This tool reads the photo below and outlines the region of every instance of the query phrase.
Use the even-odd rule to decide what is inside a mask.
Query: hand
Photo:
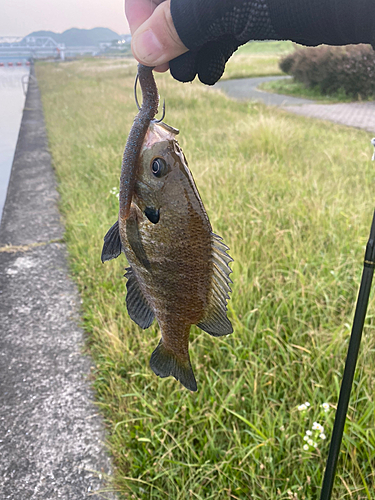
[[[200,78],[203,83],[212,84],[218,80],[224,71],[225,63],[238,45],[229,42],[229,52],[225,40],[212,43],[205,46],[198,52],[189,50],[182,42],[178,35],[173,22],[170,5],[171,0],[125,0],[125,12],[132,35],[132,51],[135,58],[141,63],[147,66],[155,66],[155,70],[161,72],[167,71],[171,66],[171,74],[178,80],[183,82],[192,81],[198,72]],[[223,60],[222,51],[226,55]],[[186,53],[186,58],[182,55]]]
[[[250,40],[279,39],[272,26],[268,9],[267,0],[125,0],[125,10],[132,33],[132,51],[138,61],[149,66],[156,66],[157,71],[166,71],[169,65],[172,76],[182,82],[193,81],[197,73],[200,80],[205,84],[212,85],[218,81],[224,72],[226,62],[238,47]]]
[[[170,0],[125,0],[125,10],[132,36],[132,51],[135,58],[141,63],[147,66],[155,66],[155,70],[161,72],[166,71],[169,67],[169,61],[188,51],[184,44],[181,41],[175,29],[170,11]]]

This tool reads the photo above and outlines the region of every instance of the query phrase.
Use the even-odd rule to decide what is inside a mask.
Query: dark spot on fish
[[[160,213],[159,209],[155,209],[147,206],[144,212],[146,216],[149,220],[151,222],[154,224],[158,223],[160,218]]]
[[[168,168],[164,159],[160,158],[154,158],[151,163],[151,169],[154,176],[159,178],[165,176],[168,172]]]

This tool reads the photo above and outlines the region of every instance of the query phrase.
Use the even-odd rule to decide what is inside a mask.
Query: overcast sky
[[[96,27],[106,27],[115,31],[119,34],[130,33],[124,12],[124,0],[8,0],[0,0],[0,36],[24,36],[34,31],[43,30],[51,30],[59,33],[73,27],[89,29]]]

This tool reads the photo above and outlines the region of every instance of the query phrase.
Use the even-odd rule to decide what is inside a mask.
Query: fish
[[[172,376],[190,391],[197,391],[197,385],[189,354],[189,338],[191,326],[195,325],[212,336],[224,336],[233,333],[233,327],[227,316],[227,303],[231,291],[230,264],[233,260],[228,253],[229,248],[225,245],[221,237],[214,233],[184,154],[176,138],[179,131],[163,122],[165,107],[162,120],[155,120],[159,97],[151,68],[139,65],[138,76],[142,91],[143,103],[134,122],[125,147],[120,183],[119,210],[118,219],[105,235],[101,259],[103,263],[124,253],[129,265],[126,269],[127,287],[126,304],[129,316],[141,329],[148,329],[156,317],[161,333],[161,338],[150,359],[150,367],[156,375],[162,378]]]

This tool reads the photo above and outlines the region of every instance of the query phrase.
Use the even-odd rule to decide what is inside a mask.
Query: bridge
[[[66,49],[65,44],[60,44],[56,42],[50,37],[0,37],[0,60],[15,59],[36,59],[52,57],[64,59]]]

